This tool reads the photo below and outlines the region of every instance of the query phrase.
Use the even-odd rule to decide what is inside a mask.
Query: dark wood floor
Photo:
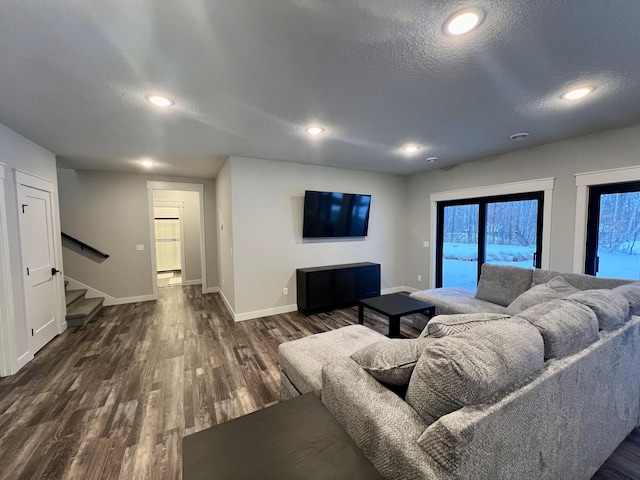
[[[283,342],[357,322],[357,310],[352,308],[306,317],[296,312],[237,323],[232,322],[218,294],[201,295],[198,287],[171,287],[161,289],[159,301],[107,307],[88,326],[70,329],[55,339],[15,376],[0,379],[0,479],[179,479],[181,475],[181,440],[184,436],[275,403],[279,397],[279,372],[277,366],[277,346]],[[601,480],[640,479],[640,435],[632,435],[620,446],[594,478]],[[385,334],[388,329],[386,319],[366,311],[366,325]],[[419,333],[403,322],[402,333],[414,337]]]

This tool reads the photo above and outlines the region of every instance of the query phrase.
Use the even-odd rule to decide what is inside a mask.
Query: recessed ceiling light
[[[438,158],[436,157],[430,157],[425,160],[429,163],[434,163],[438,161]]]
[[[323,127],[317,126],[310,126],[305,129],[305,131],[311,135],[318,135],[323,132],[324,132],[325,129]]]
[[[173,105],[174,105],[174,101],[170,98],[158,95],[150,95],[146,97],[149,102],[159,107],[167,107]]]
[[[582,98],[591,93],[596,87],[581,87],[569,91],[561,95],[561,98],[569,100],[577,100]]]
[[[154,162],[152,160],[148,159],[143,159],[145,160],[141,160],[140,163],[141,165],[147,168],[154,166]]]
[[[516,133],[511,135],[510,138],[513,141],[517,142],[525,140],[529,135],[529,133],[527,132],[519,132],[521,133]]]
[[[420,146],[412,144],[411,144],[403,147],[403,151],[407,153],[414,153],[420,150]]]
[[[456,36],[464,34],[469,32],[476,28],[482,21],[484,17],[484,14],[482,10],[475,8],[469,8],[457,12],[446,21],[444,25],[444,32],[449,35]]]

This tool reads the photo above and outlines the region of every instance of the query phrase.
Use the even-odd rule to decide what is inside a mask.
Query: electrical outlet
[[[136,250],[139,251],[144,251],[144,244],[137,244],[136,246]]]
[[[283,295],[286,295],[284,296],[288,295],[288,288],[286,287],[284,288],[283,289]]]
[[[422,276],[420,275],[417,276],[418,281],[422,281]]]
[[[429,241],[423,241],[423,247],[425,248],[429,248]]]

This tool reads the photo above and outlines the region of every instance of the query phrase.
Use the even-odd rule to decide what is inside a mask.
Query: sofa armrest
[[[426,428],[426,424],[413,409],[401,398],[378,382],[350,358],[342,358],[326,364],[322,371],[322,401],[384,478],[396,480],[441,479],[446,478],[416,442]]]

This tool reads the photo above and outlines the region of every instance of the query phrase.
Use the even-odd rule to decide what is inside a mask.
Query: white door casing
[[[191,191],[198,192],[199,196],[200,216],[200,238],[202,293],[211,293],[214,289],[208,290],[207,285],[206,260],[205,237],[204,187],[202,184],[156,181],[147,181],[149,222],[150,230],[151,268],[153,292],[153,299],[158,299],[158,295],[156,259],[154,225],[154,205],[153,190],[162,190]]]
[[[11,277],[8,239],[7,218],[6,203],[4,187],[5,171],[5,165],[0,163],[0,376],[5,376],[13,374],[17,371],[16,361],[14,319],[12,281]]]
[[[33,355],[62,331],[61,322],[59,293],[61,274],[53,272],[59,269],[56,260],[56,232],[54,211],[53,184],[36,178],[35,186],[27,185],[28,180],[19,182],[17,186],[19,226],[27,335],[29,350]]]

